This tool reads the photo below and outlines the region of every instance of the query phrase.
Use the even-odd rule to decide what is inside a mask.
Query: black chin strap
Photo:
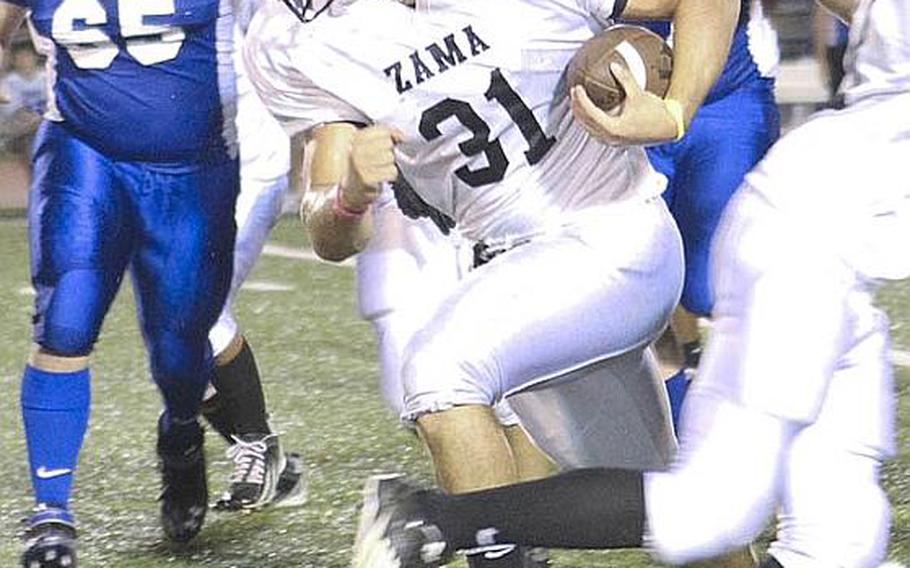
[[[312,9],[312,0],[281,0],[295,16],[303,23],[308,23],[314,20],[331,6],[333,0],[328,0],[324,6],[317,10]]]

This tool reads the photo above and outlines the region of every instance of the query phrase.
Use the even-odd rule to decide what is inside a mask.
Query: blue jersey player
[[[712,238],[726,204],[745,176],[760,160],[779,135],[779,112],[775,102],[773,73],[778,61],[777,38],[766,17],[760,0],[742,0],[740,15],[726,66],[694,118],[685,136],[680,141],[647,148],[653,167],[668,177],[668,186],[664,196],[683,236],[686,269],[681,305],[673,316],[671,325],[675,339],[683,353],[683,368],[667,381],[675,423],[678,419],[681,404],[692,370],[697,366],[700,347],[697,317],[710,316],[713,305],[712,293],[709,287],[709,252]],[[669,24],[647,23],[646,26],[666,37],[670,32]]]
[[[232,60],[233,11],[227,0],[3,0],[0,4],[0,39],[5,40],[28,13],[39,48],[49,56],[52,96],[35,144],[29,218],[32,283],[37,292],[34,322],[35,349],[22,377],[21,402],[32,482],[38,507],[30,520],[23,564],[26,568],[75,566],[73,520],[67,504],[90,408],[89,358],[105,315],[128,267],[131,271],[152,373],[164,400],[157,447],[164,482],[160,515],[166,535],[177,542],[191,539],[201,527],[207,503],[201,428],[196,421],[201,399],[212,372],[207,335],[222,308],[231,277],[234,236],[234,205],[239,184],[233,114],[235,103]]]

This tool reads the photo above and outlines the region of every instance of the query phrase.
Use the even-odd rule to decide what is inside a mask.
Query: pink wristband
[[[366,213],[367,209],[364,209],[359,211],[348,208],[342,202],[342,196],[343,194],[341,185],[338,185],[333,204],[333,213],[338,217],[348,219],[358,219]]]

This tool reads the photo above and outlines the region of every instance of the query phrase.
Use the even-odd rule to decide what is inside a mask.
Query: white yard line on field
[[[244,290],[249,290],[263,292],[286,292],[295,290],[295,286],[288,284],[278,282],[259,280],[250,280],[243,283],[241,287]]]

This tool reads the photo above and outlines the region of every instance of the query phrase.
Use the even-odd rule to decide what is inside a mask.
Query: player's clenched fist
[[[345,188],[345,200],[352,206],[367,205],[373,201],[378,193],[378,188],[381,183],[394,181],[397,176],[394,149],[395,145],[403,139],[403,135],[397,129],[383,125],[375,125],[358,130],[351,139],[350,163],[351,186]]]

